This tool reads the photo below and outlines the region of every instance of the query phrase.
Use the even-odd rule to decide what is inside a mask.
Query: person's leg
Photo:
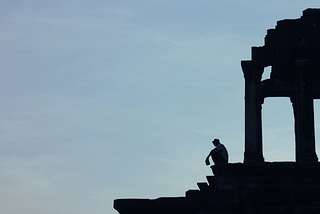
[[[223,156],[219,153],[215,152],[211,152],[211,157],[214,163],[217,164],[224,163],[225,162]]]

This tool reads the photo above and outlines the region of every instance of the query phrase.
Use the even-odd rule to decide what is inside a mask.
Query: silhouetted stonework
[[[289,97],[293,105],[293,109],[295,120],[296,160],[298,162],[305,161],[310,162],[318,160],[315,150],[314,115],[313,99],[320,98],[320,9],[308,9],[303,12],[303,16],[299,19],[278,21],[275,29],[269,29],[265,39],[265,45],[261,47],[252,47],[252,59],[241,63],[245,79],[245,140],[245,153],[244,162],[263,162],[262,141],[261,112],[261,106],[265,97]],[[264,68],[270,66],[272,67],[270,78],[261,82],[261,78]]]
[[[214,176],[207,176],[208,183],[198,183],[199,190],[188,190],[185,197],[149,199],[121,199],[115,200],[114,207],[122,214],[214,214],[236,213],[245,214],[250,213],[254,214],[265,213],[270,213],[274,214],[281,213],[320,213],[320,163],[314,163],[306,165],[293,162],[287,162],[269,163],[266,162],[258,164],[244,164],[240,163],[232,164],[223,164],[211,167],[213,172]]]
[[[320,9],[306,9],[300,19],[278,21],[275,29],[269,29],[265,39],[265,46],[252,48],[252,59],[241,62],[245,80],[245,146],[244,163],[212,165],[213,176],[207,176],[207,182],[197,184],[200,189],[187,191],[185,197],[178,197],[151,199],[118,199],[114,201],[114,207],[121,214],[225,214],[230,213],[250,214],[271,213],[275,214],[282,213],[320,213],[320,166],[315,150],[314,116],[313,99],[320,99]],[[292,103],[295,120],[296,162],[264,162],[262,147],[261,107],[266,97],[289,97]],[[265,68],[269,66],[272,67],[270,79],[260,81]]]

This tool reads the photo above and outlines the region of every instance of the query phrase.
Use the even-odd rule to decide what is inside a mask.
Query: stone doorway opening
[[[295,162],[295,145],[294,122],[294,116],[293,112],[292,105],[289,98],[285,97],[271,97],[265,99],[262,105],[262,124],[263,150],[265,161],[269,162],[284,161],[290,161]]]

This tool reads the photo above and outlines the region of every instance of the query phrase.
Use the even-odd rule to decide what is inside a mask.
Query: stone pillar
[[[314,118],[314,110],[312,80],[312,76],[309,70],[305,70],[309,68],[308,67],[301,70],[300,66],[298,73],[300,77],[297,83],[296,88],[296,92],[291,99],[293,106],[295,121],[296,155],[296,162],[312,161],[317,162],[318,160],[315,150],[315,141]]]
[[[241,64],[244,75],[245,81],[245,144],[244,161],[245,163],[252,162],[263,162],[264,160],[263,156],[262,139],[262,130],[261,111],[261,107],[263,100],[261,96],[260,86],[261,84],[261,79],[264,68],[261,61],[242,61]]]

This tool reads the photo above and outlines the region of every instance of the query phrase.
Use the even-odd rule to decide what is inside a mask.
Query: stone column
[[[312,161],[317,162],[318,160],[315,150],[315,141],[314,118],[314,110],[312,80],[312,76],[310,72],[307,67],[301,70],[300,66],[298,73],[300,77],[297,83],[296,88],[296,92],[291,99],[293,106],[295,121],[295,127],[296,149],[296,162]]]
[[[245,163],[252,162],[264,162],[263,154],[262,141],[262,130],[261,111],[261,107],[263,100],[261,96],[260,86],[261,84],[261,79],[264,68],[261,61],[242,61],[241,64],[244,75],[245,81],[245,146],[244,161]]]

